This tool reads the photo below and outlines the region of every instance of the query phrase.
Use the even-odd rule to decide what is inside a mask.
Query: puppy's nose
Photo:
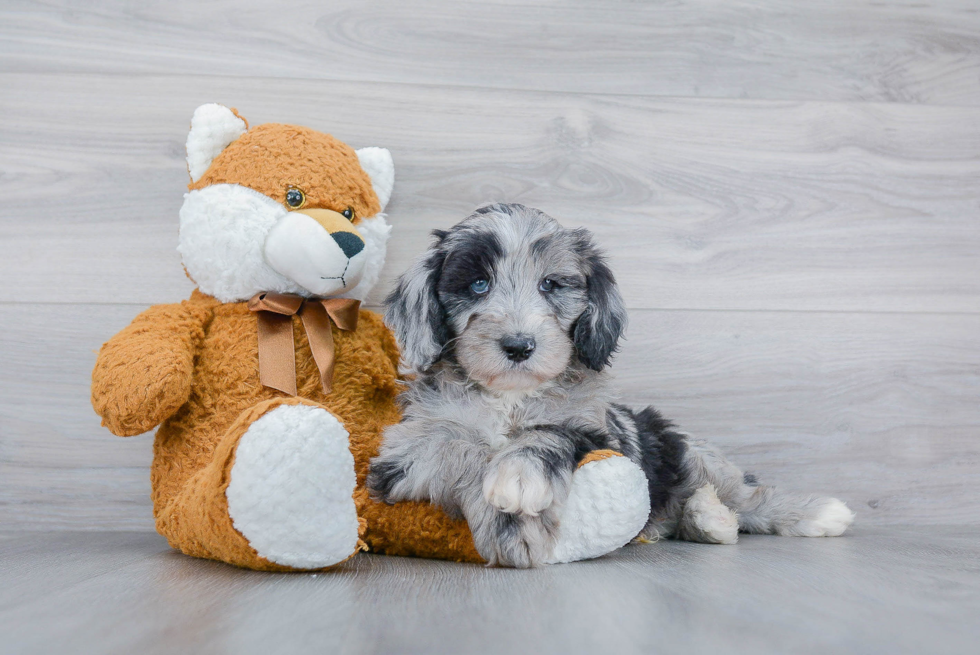
[[[364,242],[358,235],[345,231],[331,232],[331,236],[347,257],[349,259],[353,257],[364,249]]]
[[[534,339],[526,335],[515,335],[502,338],[500,344],[508,359],[515,362],[520,362],[528,359],[535,349],[535,343]]]

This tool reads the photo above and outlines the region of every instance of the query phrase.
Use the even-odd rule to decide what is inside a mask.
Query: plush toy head
[[[390,229],[382,213],[393,188],[394,174],[390,152],[379,147],[355,150],[330,136],[307,128],[278,124],[264,124],[252,128],[232,109],[210,103],[195,110],[187,140],[187,162],[191,180],[180,214],[179,250],[186,271],[203,292],[223,302],[241,302],[260,292],[294,293],[307,297],[342,297],[363,300],[378,279],[384,261]]]

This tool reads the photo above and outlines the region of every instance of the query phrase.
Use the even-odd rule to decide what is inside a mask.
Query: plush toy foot
[[[359,523],[352,496],[355,484],[354,462],[349,447],[349,434],[339,420],[324,409],[307,405],[282,405],[270,411],[250,425],[238,443],[226,495],[229,513],[234,525],[261,557],[277,564],[300,569],[317,569],[344,561],[357,551]]]
[[[569,495],[562,510],[559,539],[548,563],[563,563],[598,557],[624,546],[644,529],[649,517],[650,503],[647,479],[640,467],[625,457],[611,451],[598,451],[589,455],[573,476]]]

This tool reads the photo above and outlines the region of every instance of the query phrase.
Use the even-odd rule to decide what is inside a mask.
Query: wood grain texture
[[[764,481],[794,490],[838,495],[858,512],[860,524],[980,524],[980,510],[973,493],[980,464],[980,315],[658,311],[633,311],[628,337],[613,367],[614,384],[626,402],[640,407],[653,403],[685,430],[721,445],[734,461]],[[5,362],[0,371],[0,524],[9,530],[50,529],[153,529],[149,491],[150,435],[121,439],[102,428],[89,403],[90,374],[98,347],[143,308],[136,305],[0,305],[0,333],[5,335]]]
[[[142,308],[130,306],[4,305],[0,307],[0,330],[3,334],[4,364],[0,371],[0,524],[5,529],[56,528],[93,529],[153,529],[149,468],[152,457],[152,437],[122,439],[103,429],[90,403],[91,372],[100,345],[130,322]]]
[[[639,2],[605,0],[574,4],[543,0],[459,2],[338,1],[278,3],[174,0],[167,2],[30,2],[6,1],[0,11],[0,68],[4,71],[252,76],[668,96],[855,101],[980,105],[980,14],[973,0],[936,0],[882,3],[866,0],[785,3],[779,0],[695,0]]]
[[[744,536],[735,547],[673,542],[631,546],[598,560],[520,572],[445,562],[361,555],[328,574],[263,574],[187,557],[169,550],[161,537],[147,533],[36,533],[0,542],[0,628],[7,651],[21,653],[166,653],[189,652],[254,653],[652,653],[945,653],[975,653],[980,626],[975,619],[980,609],[980,530],[972,528],[857,528],[850,536],[834,539],[802,539]]]
[[[192,290],[176,254],[177,215],[186,185],[183,145],[193,107],[213,100],[237,107],[253,122],[292,122],[327,131],[356,146],[382,145],[394,152],[397,182],[389,211],[396,233],[374,304],[427,243],[430,229],[450,226],[482,203],[513,200],[540,207],[569,225],[588,226],[610,253],[632,313],[632,328],[614,372],[625,401],[655,404],[684,428],[720,443],[738,463],[780,486],[838,494],[858,509],[860,525],[980,523],[975,496],[980,470],[980,12],[973,0],[884,3],[846,0],[789,4],[775,0],[556,3],[540,0],[447,3],[441,0],[325,3],[12,1],[0,5],[0,396],[0,525],[8,529],[149,529],[149,436],[120,440],[103,431],[88,404],[89,375],[97,347],[149,303],[180,301]],[[389,647],[401,628],[373,637],[375,645]],[[669,618],[683,602],[651,608]],[[460,580],[440,572],[443,587],[457,589]]]
[[[376,303],[427,242],[430,229],[449,226],[485,202],[507,200],[538,206],[570,225],[587,225],[611,254],[631,308],[980,312],[980,184],[980,114],[973,108],[872,104],[661,99],[310,81],[297,94],[294,80],[237,78],[1,74],[0,191],[6,200],[0,210],[0,301],[153,303],[184,298],[190,289],[175,250],[178,212],[187,179],[182,146],[193,107],[214,99],[239,108],[253,123],[279,121],[306,124],[332,133],[356,146],[384,145],[394,152],[397,181],[389,212],[396,231]]]

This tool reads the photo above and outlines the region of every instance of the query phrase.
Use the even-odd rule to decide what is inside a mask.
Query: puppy
[[[403,369],[415,376],[401,396],[404,420],[386,430],[379,456],[373,459],[367,483],[375,496],[387,502],[425,499],[468,521],[479,554],[491,564],[519,567],[537,566],[548,558],[560,528],[559,516],[578,460],[589,450],[615,449],[641,466],[649,482],[651,513],[640,538],[674,537],[709,543],[735,543],[738,531],[795,536],[837,536],[851,524],[854,515],[839,499],[783,494],[743,473],[707,443],[676,431],[653,407],[636,412],[615,402],[605,370],[625,328],[627,314],[613,275],[588,231],[565,229],[543,212],[515,204],[498,204],[482,208],[448,231],[435,231],[435,244],[403,275],[386,302],[386,319],[401,346]]]

